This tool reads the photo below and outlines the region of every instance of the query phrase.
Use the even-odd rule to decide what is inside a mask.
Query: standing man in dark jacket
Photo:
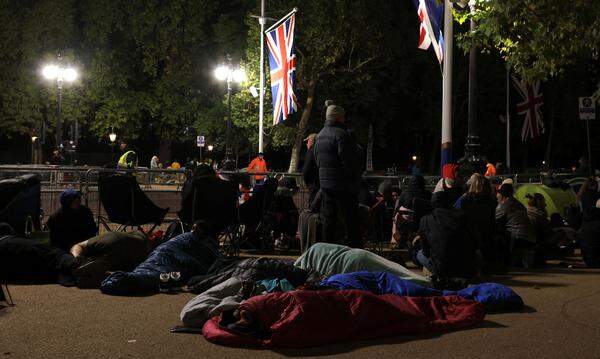
[[[346,241],[349,246],[356,247],[362,247],[359,230],[358,209],[358,195],[361,172],[359,163],[357,161],[357,144],[345,126],[345,110],[340,106],[334,105],[330,99],[326,103],[327,108],[325,126],[317,136],[314,152],[319,174],[319,179],[323,201],[322,207],[323,225],[323,238],[324,242],[337,243],[341,242],[336,235],[338,214],[343,218],[346,235]]]
[[[317,134],[315,133],[310,133],[305,140],[306,142],[307,150],[303,167],[302,171],[304,183],[308,187],[309,193],[309,200],[308,202],[310,208],[320,188],[318,168],[315,160],[314,151],[314,145],[316,140]]]

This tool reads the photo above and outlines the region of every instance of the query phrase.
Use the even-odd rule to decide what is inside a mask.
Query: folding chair
[[[234,256],[239,253],[238,238],[240,229],[239,229],[237,209],[238,193],[237,182],[223,180],[212,174],[207,175],[194,178],[187,181],[182,190],[182,195],[181,210],[177,213],[180,219],[181,231],[185,230],[185,226],[190,227],[196,220],[202,220],[209,224],[207,229],[211,236],[219,238],[222,245],[222,249],[225,255]]]
[[[37,174],[29,174],[18,177],[0,181],[0,222],[8,223],[19,235],[28,236],[32,231],[41,229],[40,220],[41,208],[41,177]]]
[[[169,208],[161,208],[155,205],[146,195],[141,189],[135,177],[130,175],[116,174],[107,176],[100,177],[98,184],[100,201],[106,212],[108,219],[99,215],[98,222],[104,226],[106,230],[112,231],[107,222],[110,222],[119,224],[117,231],[124,231],[129,227],[135,227],[143,231],[142,225],[148,224],[152,224],[151,229],[146,233],[151,233],[155,228],[163,222],[164,218],[168,212]]]
[[[8,286],[4,284],[0,284],[0,308],[1,310],[1,306],[14,306],[14,303],[12,298],[8,289]]]

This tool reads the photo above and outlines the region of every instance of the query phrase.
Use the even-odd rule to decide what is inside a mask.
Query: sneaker
[[[110,266],[109,262],[102,260],[97,260],[86,263],[75,270],[74,269],[73,274],[77,280],[77,287],[83,289],[98,288],[103,280],[106,278],[106,272],[109,270]]]

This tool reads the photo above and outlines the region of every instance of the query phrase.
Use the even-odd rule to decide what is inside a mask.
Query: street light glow
[[[109,140],[114,143],[115,142],[117,137],[116,133],[112,132],[109,135]]]
[[[44,67],[42,73],[45,78],[49,80],[52,80],[58,77],[59,70],[58,66],[54,65],[48,65]]]
[[[230,72],[230,69],[226,66],[220,66],[215,69],[214,74],[217,80],[222,81],[227,80]]]
[[[242,83],[242,82],[246,81],[247,77],[245,72],[244,69],[240,68],[233,71],[232,75],[234,81],[238,83]]]
[[[413,155],[412,158],[413,161],[416,161],[418,157],[415,155]]]
[[[207,149],[209,150],[207,151],[212,151],[214,147],[212,146],[214,145],[208,145]]]
[[[64,69],[62,74],[65,81],[70,82],[74,81],[77,79],[78,75],[77,71],[73,68],[68,68]]]
[[[51,64],[44,67],[42,71],[42,75],[48,80],[52,80],[56,79],[60,81],[64,81],[71,82],[76,80],[78,76],[77,71],[73,68],[69,67],[65,68],[62,68],[56,65]]]
[[[34,135],[31,136],[31,141],[32,143],[36,141],[38,137]]]

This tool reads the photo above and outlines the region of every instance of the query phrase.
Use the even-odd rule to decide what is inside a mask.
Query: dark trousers
[[[357,195],[351,192],[326,190],[322,190],[322,196],[323,242],[343,244],[356,248],[362,248],[362,242],[360,236],[358,212],[358,199]],[[342,220],[346,236],[346,240],[344,241],[338,230],[338,219]]]
[[[59,274],[70,274],[74,261],[74,257],[70,254],[58,248],[43,244],[38,243],[37,241],[16,237],[5,237],[0,240],[0,279],[8,280],[31,281],[35,281],[54,280]]]

